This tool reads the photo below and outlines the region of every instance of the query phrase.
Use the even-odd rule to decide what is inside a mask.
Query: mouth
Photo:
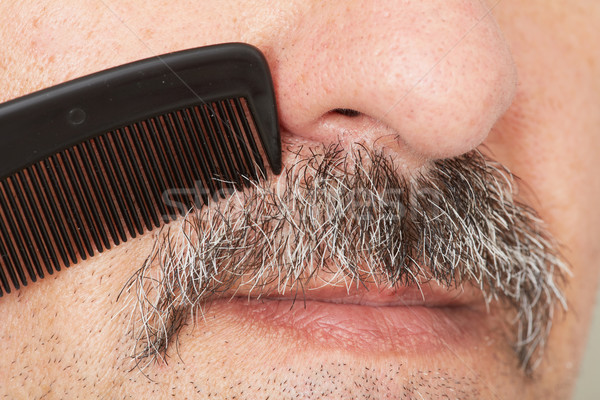
[[[234,297],[214,301],[209,308],[218,315],[233,316],[239,323],[262,330],[271,337],[288,338],[303,346],[318,347],[321,351],[336,350],[373,355],[377,353],[388,354],[421,355],[445,348],[472,347],[481,342],[484,337],[489,336],[492,329],[480,291],[478,296],[475,288],[447,289],[433,283],[424,285],[382,290],[373,286],[364,286],[349,290],[345,287],[326,287],[305,289],[303,293],[290,293],[286,295],[271,295],[256,297],[238,294]]]
[[[512,174],[476,151],[455,159],[437,161],[425,175],[403,176],[386,152],[364,150],[347,151],[335,146],[305,156],[301,153],[279,181],[253,187],[206,208],[191,211],[177,229],[162,234],[142,267],[130,278],[125,289],[138,297],[134,312],[139,318],[141,328],[134,331],[136,359],[164,355],[190,317],[194,318],[198,312],[226,326],[234,323],[239,339],[283,344],[286,339],[293,349],[301,345],[366,353],[422,353],[444,347],[448,352],[467,347],[476,359],[483,344],[503,341],[503,352],[511,347],[525,370],[539,361],[547,339],[555,306],[566,303],[559,287],[567,267],[554,240],[533,209],[515,200]],[[263,331],[249,336],[250,326]],[[380,291],[375,283],[388,286]],[[348,281],[356,285],[347,291]]]

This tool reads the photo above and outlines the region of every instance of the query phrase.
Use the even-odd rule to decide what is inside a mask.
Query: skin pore
[[[162,53],[221,42],[240,41],[254,44],[265,53],[273,73],[284,140],[292,145],[316,147],[338,141],[379,143],[401,168],[412,169],[434,160],[459,156],[482,144],[523,181],[523,199],[536,209],[562,247],[572,273],[564,289],[569,313],[557,312],[542,362],[530,377],[520,371],[510,344],[494,333],[472,326],[463,340],[412,352],[400,342],[390,351],[345,351],[343,343],[327,348],[295,334],[247,319],[227,308],[211,307],[195,325],[185,326],[165,363],[152,364],[140,372],[131,360],[130,304],[116,300],[121,289],[150,253],[159,232],[150,233],[0,300],[0,398],[267,398],[442,398],[566,398],[571,392],[583,348],[598,279],[598,253],[600,181],[597,176],[600,141],[600,63],[594,45],[599,39],[600,6],[597,1],[500,0],[374,1],[325,2],[300,0],[272,2],[225,0],[215,1],[82,1],[1,2],[0,7],[0,74],[3,83],[2,102],[95,71]],[[341,108],[356,110],[362,114],[352,117],[330,111]],[[491,319],[501,311],[490,308]]]

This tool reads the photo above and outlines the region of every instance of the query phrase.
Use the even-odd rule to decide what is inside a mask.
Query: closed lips
[[[258,297],[239,292],[232,298],[224,297],[213,302],[208,310],[218,316],[233,315],[242,325],[267,331],[270,337],[291,339],[305,346],[316,346],[328,351],[336,349],[368,354],[381,352],[386,354],[395,353],[406,355],[427,352],[453,345],[471,346],[486,336],[491,326],[487,322],[485,304],[475,288],[448,290],[432,282],[424,285],[382,290],[374,286],[348,290],[344,287],[332,287],[310,288],[298,293],[272,294]]]

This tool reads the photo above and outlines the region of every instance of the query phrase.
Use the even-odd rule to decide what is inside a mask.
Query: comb
[[[95,255],[173,220],[195,205],[200,207],[266,176],[265,158],[274,174],[279,174],[281,169],[281,145],[273,85],[266,60],[259,50],[247,44],[230,43],[182,51],[131,63],[61,84],[0,105],[0,296]]]

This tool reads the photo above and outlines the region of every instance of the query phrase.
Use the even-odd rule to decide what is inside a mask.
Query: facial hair
[[[338,144],[325,147],[294,150],[295,158],[279,177],[252,182],[249,189],[234,193],[210,207],[195,207],[188,212],[178,229],[165,229],[160,235],[150,255],[123,288],[135,297],[131,331],[136,343],[132,354],[138,364],[164,355],[183,326],[215,298],[225,296],[243,282],[252,286],[251,293],[256,297],[275,290],[282,294],[289,290],[300,292],[324,272],[328,277],[326,284],[344,283],[349,287],[370,283],[389,288],[435,282],[449,288],[471,285],[480,289],[486,303],[499,302],[513,311],[514,348],[522,369],[531,373],[541,360],[557,304],[567,307],[560,288],[568,269],[557,244],[534,209],[517,200],[518,179],[504,167],[476,150],[452,159],[437,160],[416,171],[402,172],[386,152],[355,144],[348,150]]]

